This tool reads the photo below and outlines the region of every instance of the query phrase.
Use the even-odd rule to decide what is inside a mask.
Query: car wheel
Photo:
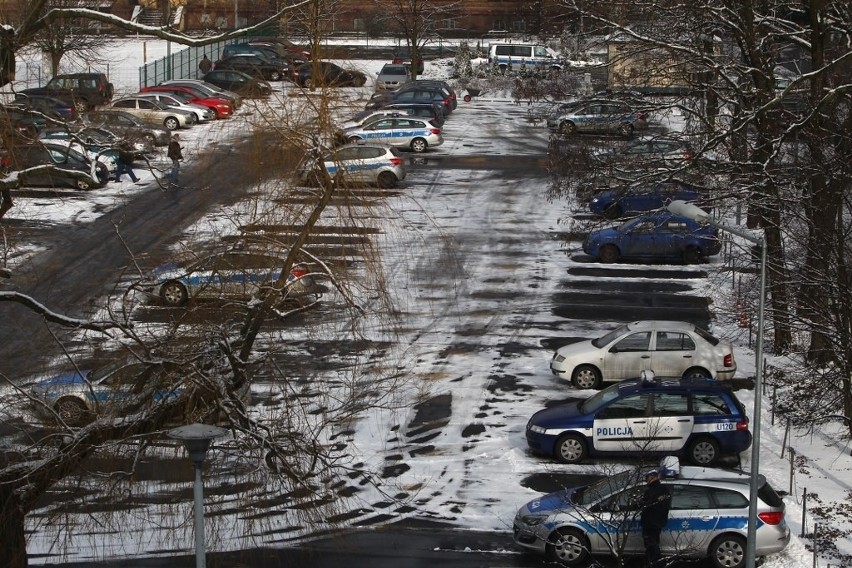
[[[627,123],[621,125],[619,129],[620,134],[625,137],[629,137],[633,135],[634,128],[632,124]]]
[[[463,100],[466,102],[471,102],[472,98],[473,97],[469,94],[465,94],[467,95],[464,95]]]
[[[386,171],[380,173],[377,178],[377,186],[382,189],[387,189],[394,188],[398,181],[396,176],[392,172]]]
[[[277,71],[273,71],[270,75],[270,80],[273,81],[278,81],[282,80],[282,76],[283,77],[281,73]]]
[[[620,205],[614,204],[606,208],[604,212],[604,218],[611,220],[615,220],[621,218],[623,215],[623,211]]]
[[[589,543],[587,538],[583,533],[576,529],[570,528],[560,528],[549,535],[546,551],[547,556],[554,561],[566,566],[588,566],[589,562]]]
[[[700,250],[696,247],[689,247],[683,251],[683,256],[682,254],[684,264],[696,264],[700,263],[702,259],[702,255]]]
[[[559,438],[555,447],[555,457],[560,463],[569,464],[573,464],[580,463],[586,456],[586,446],[584,441],[578,434],[568,434]]]
[[[188,301],[188,293],[186,287],[181,283],[177,281],[168,281],[161,286],[160,291],[160,297],[165,304],[171,306],[182,306]]]
[[[710,546],[708,555],[714,567],[719,568],[742,568],[745,564],[745,550],[746,540],[737,535],[730,534],[721,536],[713,541]]]
[[[164,127],[168,130],[176,130],[179,126],[179,121],[174,117],[168,117],[163,121]]]
[[[710,372],[700,367],[694,367],[688,369],[684,372],[682,376],[684,379],[697,380],[712,380],[712,376]]]
[[[90,181],[83,179],[77,178],[75,181],[75,187],[80,190],[85,191],[92,189],[92,185]]]
[[[576,125],[572,122],[568,121],[564,121],[559,125],[559,129],[562,134],[569,135],[575,134],[577,131]]]
[[[422,153],[427,149],[428,145],[424,139],[420,138],[415,138],[410,145],[411,149],[416,153]]]
[[[592,365],[581,365],[576,368],[572,374],[571,382],[575,388],[584,390],[589,389],[600,389],[602,385],[602,377],[600,371]]]
[[[600,248],[599,255],[599,260],[604,263],[614,263],[619,260],[620,254],[618,249],[615,245],[607,244]]]
[[[89,107],[88,103],[86,101],[82,100],[75,100],[73,105],[75,109],[78,113],[83,113],[87,111],[88,111]]]
[[[69,397],[61,398],[55,405],[54,409],[61,420],[66,424],[70,426],[82,426],[86,421],[89,413],[88,409],[84,403],[78,399]]]
[[[688,447],[687,453],[687,457],[692,464],[699,466],[712,466],[718,460],[720,452],[719,445],[714,439],[706,437],[702,437],[691,442]]]

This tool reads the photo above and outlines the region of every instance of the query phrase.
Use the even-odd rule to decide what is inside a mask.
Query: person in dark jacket
[[[127,173],[134,183],[138,183],[140,180],[136,175],[132,168],[134,157],[133,153],[129,146],[126,142],[122,142],[117,146],[118,157],[115,175],[115,182],[120,182],[122,174]]]
[[[650,568],[659,568],[663,566],[661,558],[660,543],[660,534],[668,521],[669,511],[671,503],[671,495],[668,489],[660,483],[658,471],[654,470],[645,474],[646,487],[640,503],[641,513],[640,518],[647,562]]]
[[[175,133],[172,138],[168,146],[167,152],[167,156],[172,162],[172,167],[168,177],[169,184],[177,185],[177,180],[180,168],[180,163],[183,159],[182,150],[179,140],[180,139],[179,134]]]
[[[199,64],[199,69],[202,75],[206,74],[208,72],[212,69],[212,63],[205,52],[202,59]]]

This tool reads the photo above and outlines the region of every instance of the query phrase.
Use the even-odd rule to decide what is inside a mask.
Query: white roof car
[[[650,370],[660,376],[727,380],[733,378],[736,368],[732,345],[728,342],[719,340],[706,331],[688,322],[649,320],[625,324],[599,338],[582,341],[561,347],[555,353],[549,365],[553,374],[572,383],[577,389],[600,389],[604,382],[619,381],[637,376],[644,370]]]
[[[411,66],[403,64],[391,64],[385,64],[377,76],[376,85],[376,91],[385,90],[393,90],[398,88],[402,85],[412,80]]]
[[[112,108],[124,111],[134,115],[138,117],[147,123],[164,127],[168,130],[174,130],[188,126],[190,124],[189,113],[183,111],[168,108],[165,104],[158,101],[140,97],[130,96],[117,100],[112,103]]]
[[[144,93],[138,93],[133,96],[151,99],[164,103],[170,108],[182,111],[186,113],[191,113],[195,116],[197,123],[215,120],[216,116],[215,112],[205,106],[187,102],[184,98],[181,97],[181,93],[153,92],[148,92]]]
[[[400,147],[408,147],[413,151],[419,153],[426,151],[428,147],[441,145],[443,141],[441,129],[424,119],[404,117],[390,117],[378,120],[363,126],[343,130],[343,136],[347,142],[356,142],[360,140]]]

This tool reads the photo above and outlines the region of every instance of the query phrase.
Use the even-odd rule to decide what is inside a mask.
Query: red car
[[[233,108],[230,102],[224,99],[213,97],[209,97],[205,94],[189,86],[169,85],[159,85],[142,88],[140,92],[158,92],[181,93],[191,96],[188,102],[204,106],[214,111],[217,119],[228,118],[233,114]]]

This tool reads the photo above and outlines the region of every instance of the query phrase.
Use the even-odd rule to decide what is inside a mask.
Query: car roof
[[[695,325],[689,322],[669,320],[642,320],[628,323],[627,326],[631,331],[638,330],[649,330],[654,329],[668,331],[666,330],[677,331],[692,331],[695,329]]]

